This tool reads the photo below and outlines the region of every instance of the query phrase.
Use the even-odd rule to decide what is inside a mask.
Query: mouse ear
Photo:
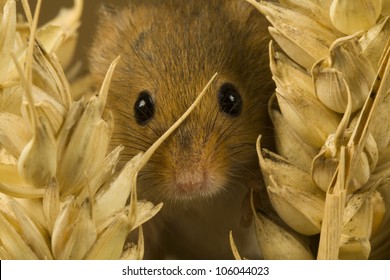
[[[242,28],[248,32],[248,34],[258,34],[258,36],[250,36],[255,42],[251,42],[255,44],[257,43],[268,49],[268,44],[264,44],[263,40],[270,39],[270,34],[269,36],[268,28],[270,24],[266,17],[262,14],[250,3],[246,1],[234,1],[235,10],[237,14],[236,16],[241,19],[239,23],[243,24]]]
[[[232,12],[232,17],[238,22],[245,25],[250,28],[259,29],[264,29],[269,24],[265,17],[250,3],[246,1],[228,0],[227,4],[229,8]]]
[[[134,0],[130,1],[118,0],[107,0],[102,2],[99,9],[99,18],[103,20],[103,21],[108,20],[112,21],[112,19],[119,17],[124,9],[131,14],[134,10]],[[142,1],[139,2],[142,3]]]
[[[116,15],[118,11],[117,10],[116,6],[112,2],[108,3],[107,2],[103,2],[100,7],[99,12],[100,17],[105,18],[109,18]]]
[[[250,7],[251,6],[248,2],[244,1],[234,1],[230,0],[232,1],[228,1],[229,9],[230,7],[235,14],[235,16],[246,17],[248,17],[251,10]]]
[[[114,16],[117,16],[119,12],[124,6],[128,5],[127,1],[119,0],[106,0],[105,2],[104,0],[100,6],[100,10],[99,11],[100,17],[106,18],[110,18]]]

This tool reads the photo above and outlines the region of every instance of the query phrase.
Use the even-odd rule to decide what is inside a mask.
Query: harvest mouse
[[[254,227],[242,225],[243,202],[248,193],[248,182],[261,180],[255,146],[256,138],[261,134],[270,136],[266,104],[272,89],[271,75],[268,69],[268,47],[267,23],[261,14],[244,0],[132,0],[103,6],[90,55],[90,71],[97,84],[101,84],[110,63],[120,54],[122,59],[116,68],[106,107],[114,113],[115,125],[111,146],[121,145],[125,147],[121,160],[124,164],[141,151],[145,151],[185,112],[215,73],[219,73],[199,105],[176,131],[163,143],[140,173],[138,180],[138,197],[155,203],[164,202],[161,212],[144,227],[146,258],[153,258],[170,256],[187,259],[233,259],[229,241],[229,233],[231,229],[240,254],[248,258],[260,257],[254,237]]]

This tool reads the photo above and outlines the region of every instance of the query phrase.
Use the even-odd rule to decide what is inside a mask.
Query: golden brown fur
[[[112,141],[112,146],[125,145],[122,161],[126,162],[139,152],[145,150],[180,117],[191,104],[216,71],[220,75],[211,86],[201,103],[175,133],[161,146],[141,173],[138,180],[139,196],[156,203],[164,201],[163,211],[150,227],[158,233],[153,234],[146,229],[147,246],[153,251],[153,243],[166,244],[167,251],[180,258],[232,258],[228,243],[228,233],[231,228],[245,257],[255,257],[256,253],[245,250],[245,246],[257,246],[247,236],[251,230],[240,226],[242,201],[247,193],[246,183],[252,180],[259,180],[259,170],[255,148],[255,140],[259,134],[271,135],[267,129],[266,103],[271,91],[271,77],[268,70],[267,53],[267,23],[257,11],[243,0],[192,0],[188,1],[178,0],[133,0],[114,8],[108,7],[102,9],[99,25],[90,56],[90,70],[97,83],[100,84],[109,65],[119,54],[122,58],[114,76],[107,106],[115,115],[115,129]],[[242,114],[237,117],[231,117],[220,111],[217,96],[218,89],[226,82],[233,84],[241,95],[243,103]],[[155,116],[146,126],[136,124],[133,108],[139,93],[145,89],[151,93],[155,103]],[[152,235],[159,237],[153,241]]]

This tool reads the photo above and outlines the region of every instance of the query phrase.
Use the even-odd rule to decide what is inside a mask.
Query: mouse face
[[[126,162],[138,153],[146,150],[185,112],[215,73],[219,73],[218,77],[209,88],[201,102],[184,122],[159,148],[139,175],[138,189],[141,196],[155,202],[177,202],[211,197],[242,185],[246,182],[259,176],[259,170],[255,144],[258,134],[267,134],[267,99],[272,91],[271,78],[268,67],[266,20],[245,1],[188,1],[171,0],[167,1],[131,1],[121,7],[103,9],[90,57],[90,72],[99,85],[111,61],[121,55],[111,86],[107,108],[113,112],[115,119],[115,129],[112,139],[112,146],[123,145],[125,149],[121,161]]]

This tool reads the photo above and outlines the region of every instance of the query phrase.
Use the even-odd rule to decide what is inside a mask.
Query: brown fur
[[[244,248],[250,240],[245,237],[251,230],[240,226],[241,204],[247,192],[246,183],[252,180],[259,180],[260,176],[254,142],[259,134],[271,135],[267,128],[266,102],[271,92],[271,78],[268,68],[267,55],[267,24],[264,18],[244,0],[185,1],[181,0],[132,0],[127,4],[114,8],[103,8],[90,57],[90,70],[97,84],[101,84],[108,66],[120,54],[122,58],[114,76],[107,106],[114,113],[116,126],[112,140],[112,146],[125,145],[125,150],[121,161],[126,162],[139,152],[145,150],[171,126],[193,102],[215,72],[219,73],[217,80],[211,86],[201,103],[181,126],[156,152],[139,176],[138,182],[139,196],[156,203],[164,201],[163,211],[153,223],[157,225],[158,238],[157,243],[166,244],[167,250],[179,258],[232,258],[228,241],[228,233],[231,228],[245,257],[255,257],[259,255]],[[235,85],[244,100],[242,113],[237,119],[220,112],[217,97],[218,89],[225,81]],[[134,118],[133,107],[139,93],[145,89],[152,93],[156,106],[155,118],[145,126],[138,126]],[[152,234],[146,229],[147,246],[153,248]],[[199,181],[202,186],[188,187],[190,183]]]

